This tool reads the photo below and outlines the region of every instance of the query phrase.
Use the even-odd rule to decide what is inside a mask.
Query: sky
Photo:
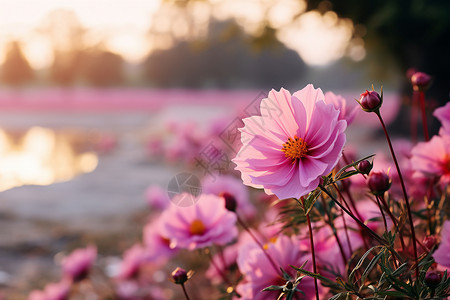
[[[82,25],[90,31],[93,43],[101,41],[109,50],[119,53],[127,60],[133,63],[140,63],[154,46],[148,36],[148,31],[153,21],[159,20],[160,23],[175,29],[183,29],[176,14],[170,19],[156,15],[162,0],[0,0],[0,62],[3,61],[6,43],[12,39],[17,39],[22,43],[23,51],[34,68],[47,68],[53,59],[51,46],[47,37],[38,33],[36,29],[41,25],[50,12],[59,9],[66,9],[74,12]],[[257,32],[264,18],[267,18],[271,26],[278,29],[278,37],[284,44],[298,53],[308,65],[324,65],[347,55],[356,60],[364,59],[365,53],[362,43],[348,47],[352,37],[353,24],[348,20],[341,20],[332,12],[322,15],[316,12],[305,13],[293,22],[294,16],[304,11],[307,5],[297,0],[211,0],[212,9],[206,9],[200,1],[192,5],[193,21],[196,25],[205,27],[206,13],[218,19],[234,18],[250,34]]]

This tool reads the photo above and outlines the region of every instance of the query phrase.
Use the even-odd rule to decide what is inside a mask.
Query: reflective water
[[[57,131],[50,129],[39,127],[33,127],[25,132],[17,133],[13,133],[0,129],[0,191],[24,185],[48,185],[56,182],[69,180],[80,174],[91,172],[97,167],[98,162],[98,158],[95,152],[90,149],[89,142],[82,133],[74,131]]]

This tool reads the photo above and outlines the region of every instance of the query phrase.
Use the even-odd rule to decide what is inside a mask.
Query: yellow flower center
[[[206,229],[206,228],[202,221],[197,219],[196,219],[190,224],[190,228],[189,228],[191,235],[202,235],[205,233]]]
[[[296,136],[295,135],[293,139],[289,137],[287,141],[283,144],[283,148],[280,150],[284,152],[286,157],[291,159],[293,163],[306,156],[308,151],[307,146],[303,139]]]

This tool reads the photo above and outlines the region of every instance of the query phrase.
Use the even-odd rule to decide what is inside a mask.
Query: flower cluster
[[[189,206],[176,206],[191,194],[181,193],[172,198],[160,187],[152,186],[145,193],[151,212],[142,232],[142,239],[127,249],[117,267],[110,274],[115,297],[123,299],[330,299],[443,299],[450,296],[450,281],[446,271],[450,266],[450,222],[446,214],[450,192],[450,104],[436,109],[433,114],[442,124],[438,134],[427,139],[428,130],[424,128],[424,140],[419,142],[401,140],[391,141],[382,115],[383,93],[367,90],[361,94],[358,101],[362,109],[346,101],[342,96],[308,86],[292,94],[284,89],[271,91],[260,103],[260,114],[244,118],[240,129],[241,147],[233,160],[237,173],[215,174],[214,179],[207,177],[202,180],[202,192]],[[96,252],[94,247],[74,251],[62,261],[63,281],[30,294],[30,299],[67,299],[71,285],[89,278]],[[372,114],[377,116],[386,138],[376,153],[362,153],[357,145],[347,144],[347,136],[358,111],[362,114]],[[412,81],[415,91],[423,94],[430,84],[429,78],[417,73]],[[195,130],[177,128],[178,139],[188,141]],[[179,149],[193,154],[188,142]]]

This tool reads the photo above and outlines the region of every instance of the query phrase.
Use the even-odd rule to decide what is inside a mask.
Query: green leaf
[[[305,200],[304,200],[302,204],[300,200],[300,202],[304,211],[306,217],[307,214],[308,215],[313,206],[317,199],[320,195],[321,194],[321,190],[318,188],[317,187],[314,191],[310,192]]]
[[[361,258],[355,267],[354,267],[349,276],[348,279],[349,282],[353,282],[354,278],[355,275],[357,270],[361,267],[368,255],[371,254],[372,251],[378,248],[382,248],[382,246],[378,245],[369,249]]]
[[[270,286],[265,288],[261,291],[274,291],[283,290],[284,288],[284,286],[280,286],[272,285]]]

